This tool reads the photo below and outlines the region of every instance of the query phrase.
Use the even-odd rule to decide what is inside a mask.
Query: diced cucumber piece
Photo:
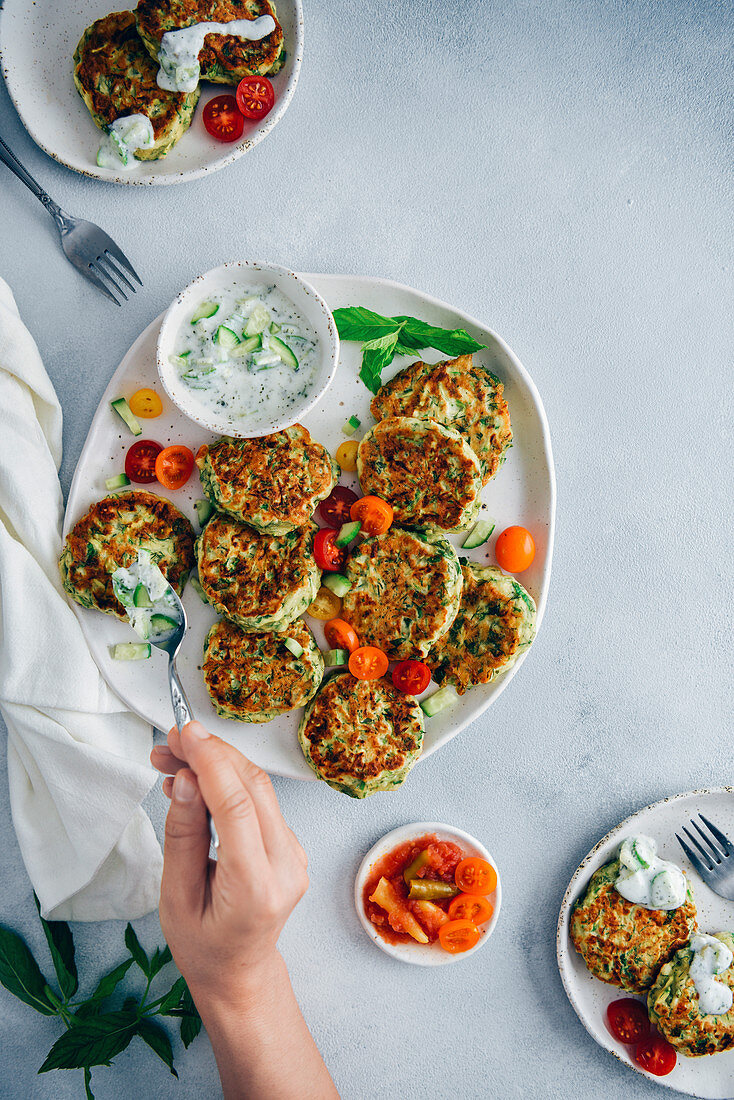
[[[129,152],[127,143],[110,127],[107,127],[107,133],[110,141],[121,161],[124,166],[127,166],[129,159]]]
[[[182,369],[188,365],[185,356],[174,355],[170,355],[169,360],[170,364],[177,368]]]
[[[151,616],[150,624],[151,630],[151,635],[160,635],[168,633],[172,630],[177,628],[178,624],[178,620],[159,614],[155,614]]]
[[[348,663],[349,657],[349,652],[344,649],[329,649],[324,656],[326,667],[333,667],[342,666]]]
[[[220,324],[215,333],[215,342],[224,348],[228,350],[236,347],[240,342],[239,338],[236,333],[231,328]]]
[[[133,605],[136,607],[152,607],[152,602],[147,589],[144,584],[139,583],[136,587],[133,598]]]
[[[279,356],[265,351],[261,351],[255,353],[252,357],[252,364],[256,372],[262,370],[270,369],[280,363],[281,361]]]
[[[185,359],[187,357],[191,355],[191,349],[188,349],[187,351],[181,352],[179,358]]]
[[[245,336],[250,336],[261,333],[267,328],[270,322],[270,314],[263,304],[257,304],[250,314],[245,330]]]
[[[337,536],[335,541],[337,546],[344,547],[353,541],[357,536],[361,528],[361,521],[348,521],[342,525]]]
[[[133,643],[128,642],[126,643],[118,643],[112,647],[112,655],[115,660],[131,661],[147,659],[151,657],[151,644],[143,642]]]
[[[447,686],[438,690],[434,694],[420,702],[421,709],[427,717],[433,717],[441,711],[453,705],[457,700],[457,696],[455,692],[452,688]]]
[[[200,320],[214,316],[217,312],[219,308],[218,304],[211,301],[203,301],[197,308],[191,318],[191,323],[192,325]]]
[[[337,596],[341,598],[352,589],[352,584],[344,575],[337,573],[328,573],[322,576],[322,584],[333,592]]]
[[[130,480],[125,473],[122,473],[106,479],[105,484],[106,489],[110,491],[130,485]]]
[[[284,646],[292,653],[294,657],[299,658],[303,655],[304,649],[297,640],[286,636],[283,640]]]
[[[298,359],[288,345],[276,336],[270,334],[269,341],[269,345],[271,350],[278,355],[282,362],[298,371]]]
[[[202,601],[208,604],[209,602],[207,597],[202,587],[198,578],[194,573],[189,578],[189,582],[194,590]]]
[[[271,322],[269,329],[270,334],[278,334],[281,330],[281,326],[275,322]]]
[[[257,334],[243,339],[231,353],[232,357],[239,358],[258,350],[262,347],[262,338],[260,334]]]
[[[356,415],[351,415],[342,428],[343,435],[351,436],[361,427],[361,422]]]
[[[211,517],[215,510],[210,501],[203,499],[199,499],[194,502],[194,506],[200,526],[204,526]]]
[[[111,402],[111,406],[122,419],[135,437],[142,434],[142,428],[130,409],[125,397],[121,397]]]
[[[492,521],[485,521],[483,520],[476,523],[473,529],[470,531],[462,545],[462,548],[467,549],[475,548],[486,542],[492,534],[495,528],[495,523]]]

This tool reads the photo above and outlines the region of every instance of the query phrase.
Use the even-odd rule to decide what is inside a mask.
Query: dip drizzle
[[[157,84],[164,90],[188,93],[194,91],[199,83],[200,75],[199,55],[207,35],[212,34],[233,36],[249,41],[259,41],[275,31],[276,23],[270,15],[264,15],[253,20],[247,19],[233,20],[225,23],[215,22],[200,22],[190,26],[167,32],[162,37],[158,57],[160,67],[157,77]]]
[[[724,973],[732,964],[734,957],[728,946],[715,936],[697,933],[692,936],[689,945],[692,955],[689,971],[698,995],[700,1011],[704,1014],[719,1015],[725,1014],[731,1009],[734,998],[731,988],[724,983],[715,980],[715,976]]]

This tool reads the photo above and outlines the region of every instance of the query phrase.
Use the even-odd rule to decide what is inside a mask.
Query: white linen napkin
[[[0,277],[0,709],[8,727],[8,766],[11,810],[23,858],[46,918],[74,920],[134,919],[158,905],[162,855],[153,827],[140,804],[157,779],[148,761],[151,744],[151,727],[130,713],[105,684],[91,656],[78,621],[62,589],[58,570],[63,504],[58,476],[62,436],[62,410],[31,335],[22,323],[10,288]]]

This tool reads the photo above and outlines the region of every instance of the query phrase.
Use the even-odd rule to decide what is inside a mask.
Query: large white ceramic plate
[[[208,99],[234,89],[204,82],[191,126],[171,152],[161,160],[141,162],[129,172],[97,167],[96,157],[101,135],[73,83],[73,53],[85,28],[107,13],[136,7],[127,0],[5,0],[0,13],[0,50],[3,73],[10,95],[22,121],[32,138],[48,155],[75,171],[109,182],[140,185],[177,183],[192,180],[229,164],[260,142],[273,128],[286,111],[296,88],[303,52],[303,17],[301,0],[278,0],[277,13],[284,32],[287,59],[281,71],[272,78],[276,104],[261,124],[246,121],[243,137],[233,145],[220,142],[208,135],[200,117]]]
[[[702,813],[729,836],[734,836],[734,787],[714,789],[688,792],[667,798],[644,808],[626,819],[602,839],[585,858],[571,880],[562,903],[557,931],[557,958],[563,984],[570,1001],[584,1026],[597,1043],[641,1075],[675,1091],[711,1100],[730,1100],[734,1095],[734,1050],[721,1054],[699,1058],[678,1057],[676,1068],[666,1077],[653,1077],[634,1063],[629,1050],[612,1037],[605,1025],[606,1006],[612,1001],[627,995],[617,988],[602,982],[592,976],[571,942],[569,935],[570,914],[575,900],[586,890],[590,877],[598,868],[612,859],[621,840],[634,832],[648,835],[656,839],[661,857],[674,861],[685,870],[692,884],[701,931],[710,933],[734,929],[734,904],[713,893],[702,881],[686,859],[674,836],[698,814]]]
[[[548,426],[540,398],[531,379],[509,348],[489,329],[451,307],[410,288],[383,280],[357,277],[305,275],[331,308],[359,304],[389,315],[414,315],[441,327],[464,327],[488,348],[478,355],[503,381],[512,419],[514,444],[502,469],[483,492],[488,514],[496,520],[498,531],[517,522],[534,532],[537,548],[535,562],[521,577],[537,603],[539,624],[545,607],[550,572],[554,525],[555,485]],[[294,711],[261,725],[241,724],[218,717],[209,700],[199,668],[205,635],[216,617],[189,585],[183,595],[190,627],[179,660],[179,671],[197,716],[269,772],[295,778],[313,778],[298,745],[296,733],[301,711]],[[109,406],[110,400],[149,385],[161,391],[155,363],[155,347],[160,317],[137,339],[114,374],[94,418],[72,482],[66,513],[66,531],[82,516],[93,502],[105,495],[104,480],[123,469],[124,455],[134,438]],[[160,728],[167,729],[172,721],[163,654],[156,651],[147,663],[113,661],[109,646],[135,637],[127,624],[74,604],[94,657],[110,686],[132,709]],[[360,350],[356,343],[342,343],[339,367],[330,389],[302,421],[312,434],[333,453],[345,438],[340,429],[351,414],[359,416],[365,431],[374,422],[369,411],[370,394],[358,377]],[[437,749],[488,707],[519,669],[527,653],[507,675],[465,694],[457,704],[426,721],[424,757]],[[179,441],[195,448],[216,437],[194,424],[166,400],[162,417],[144,422],[144,436],[165,445]],[[204,494],[195,475],[184,489],[170,494],[155,484],[149,488],[174,501],[196,523],[193,502]],[[493,562],[494,540],[467,554],[481,562]],[[307,619],[320,644],[325,646],[321,623]],[[341,483],[358,489],[356,475],[342,475]],[[407,361],[394,361],[392,373]],[[452,538],[458,547],[463,536]]]

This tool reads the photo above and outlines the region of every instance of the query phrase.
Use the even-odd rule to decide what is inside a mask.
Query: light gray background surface
[[[663,1096],[658,1087],[620,1066],[588,1037],[565,998],[555,964],[555,923],[564,887],[586,851],[626,814],[669,793],[731,781],[732,677],[732,301],[730,171],[730,2],[483,2],[323,3],[307,4],[306,56],[294,103],[271,137],[234,166],[196,184],[158,189],[111,187],[61,169],[34,147],[0,87],[0,132],[62,205],[107,227],[140,269],[146,289],[119,311],[76,276],[58,249],[53,224],[30,194],[2,168],[0,261],[61,398],[65,415],[63,485],[67,488],[93,412],[111,372],[137,334],[193,275],[230,257],[265,258],[306,271],[358,272],[391,277],[442,297],[488,322],[515,350],[538,384],[551,423],[559,489],[556,553],[547,614],[533,652],[512,685],[482,720],[420,766],[400,792],[355,804],[322,786],[275,780],[284,813],[310,853],[312,886],[281,940],[303,1010],[345,1100],[500,1097],[594,1098]],[[394,963],[367,940],[352,913],[352,879],[364,851],[384,832],[407,821],[450,821],[482,838],[502,869],[505,902],[495,937],[472,962],[433,972]],[[62,1099],[81,1095],[81,1073],[34,1076],[57,1029],[0,989],[2,1096]],[[98,1098],[218,1096],[215,1065],[206,1038],[185,1052],[176,1044],[180,1083],[138,1042],[93,1078]],[[47,959],[3,790],[0,817],[1,920],[19,930]],[[74,927],[86,988],[121,955],[122,923]],[[147,946],[161,941],[153,915],[136,926]],[[147,805],[158,828],[166,805],[158,789]]]

